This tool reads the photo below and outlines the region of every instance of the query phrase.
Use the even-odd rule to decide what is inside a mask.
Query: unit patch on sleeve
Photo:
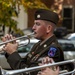
[[[58,48],[52,47],[50,47],[48,53],[49,58],[50,57],[54,57],[56,53],[57,49]]]

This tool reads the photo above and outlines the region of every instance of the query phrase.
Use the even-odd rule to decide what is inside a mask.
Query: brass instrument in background
[[[75,65],[75,61],[75,59],[71,59],[73,60],[68,60],[60,62],[54,63],[53,63],[49,64],[51,63],[40,66],[38,66],[27,68],[15,70],[5,70],[1,68],[0,67],[0,72],[1,74],[0,75],[10,75],[19,74],[25,72],[30,72],[38,70],[41,70],[43,68],[55,66],[59,65],[58,66],[70,63],[73,63]],[[59,75],[63,75],[72,74],[73,75],[75,72],[75,66],[74,67],[72,71],[69,71],[65,70],[59,71]]]

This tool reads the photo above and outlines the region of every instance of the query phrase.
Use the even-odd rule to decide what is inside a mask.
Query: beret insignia
[[[57,49],[54,47],[50,47],[49,51],[48,52],[48,56],[50,57],[54,57],[56,53]]]
[[[40,15],[38,13],[37,18],[40,18]]]

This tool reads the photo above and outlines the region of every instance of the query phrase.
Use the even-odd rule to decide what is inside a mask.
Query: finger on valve
[[[48,57],[44,57],[42,61],[42,64],[40,65],[46,64],[50,64],[54,63],[54,60],[53,59]],[[52,66],[50,67],[49,65],[49,69],[50,68],[54,71],[55,71],[57,66]],[[42,69],[43,70],[46,68]]]
[[[44,57],[42,60],[42,64],[54,63],[54,60],[53,59],[48,57]]]
[[[9,34],[4,35],[6,36],[1,37],[1,40],[4,42],[11,39]]]

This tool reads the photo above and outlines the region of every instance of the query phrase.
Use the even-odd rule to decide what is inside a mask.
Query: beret
[[[59,20],[58,14],[52,11],[45,9],[38,9],[35,13],[35,20],[44,20],[52,22],[55,24],[57,24]]]

